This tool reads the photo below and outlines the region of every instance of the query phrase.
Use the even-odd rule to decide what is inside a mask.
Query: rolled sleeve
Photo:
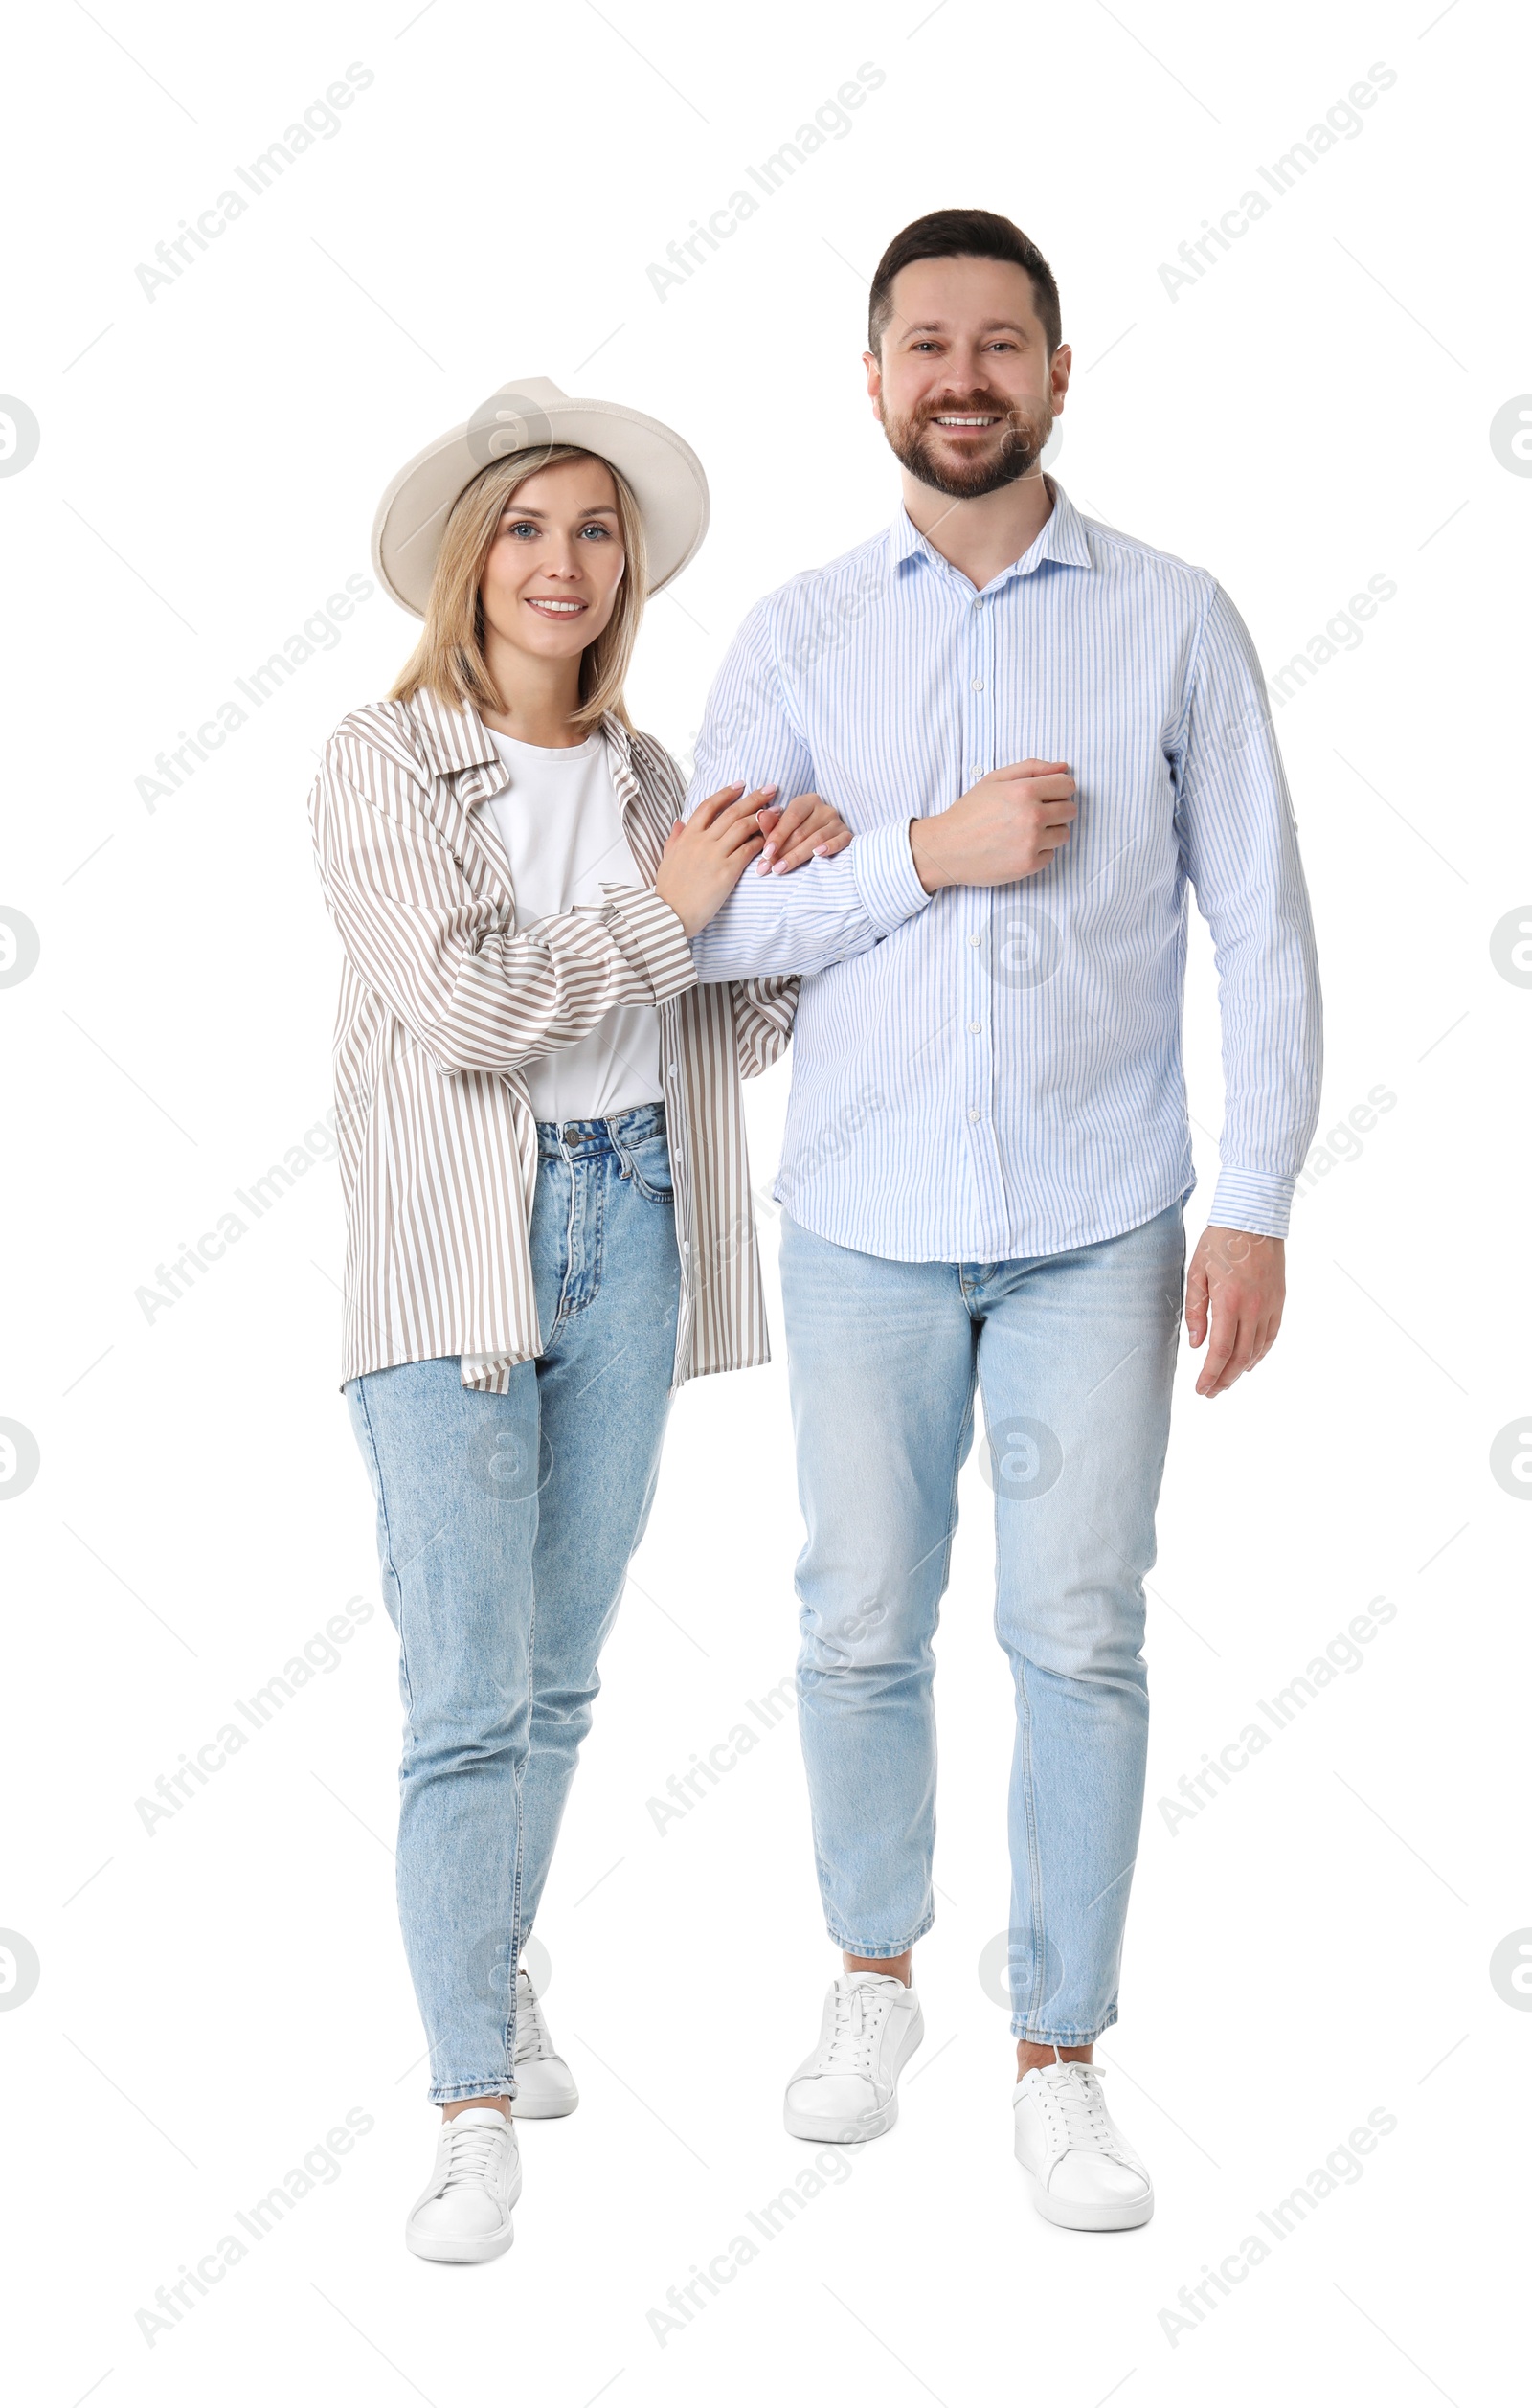
[[[599,909],[580,906],[519,931],[507,899],[474,889],[431,811],[429,790],[398,775],[397,765],[348,721],[330,741],[309,801],[317,860],[325,898],[353,968],[444,1074],[506,1070],[585,1039],[614,1006],[654,1004],[696,982],[682,922],[652,890],[612,886]]]
[[[651,889],[637,889],[602,882],[602,890],[614,938],[651,983],[656,1005],[698,983],[697,972],[683,924],[674,911]]]
[[[915,876],[905,816],[895,822],[854,832],[852,844],[834,857],[816,859],[782,876],[758,877],[749,867],[715,917],[693,940],[693,956],[705,982],[813,975],[875,945],[931,900]],[[706,709],[686,811],[727,783],[741,782],[751,789],[774,785],[782,803],[797,793],[817,791],[850,825],[855,805],[826,788],[803,732],[777,656],[770,599],[748,614],[721,667]]]

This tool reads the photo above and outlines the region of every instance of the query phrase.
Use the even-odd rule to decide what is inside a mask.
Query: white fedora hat
[[[703,540],[709,522],[708,486],[700,460],[679,435],[652,417],[608,400],[572,398],[547,378],[527,378],[505,384],[481,404],[467,422],[439,437],[413,458],[390,483],[376,512],[372,538],[372,564],[385,589],[417,618],[424,617],[439,544],[454,502],[472,479],[500,457],[553,443],[574,444],[602,458],[619,469],[633,489],[642,516],[648,552],[650,593],[661,590],[691,560]]]

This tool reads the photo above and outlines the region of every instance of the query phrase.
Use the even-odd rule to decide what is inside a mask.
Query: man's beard
[[[1041,423],[1022,414],[1023,405],[1009,404],[989,395],[964,401],[948,401],[903,418],[892,418],[885,409],[883,422],[889,443],[904,468],[929,487],[954,499],[979,498],[1035,473],[1051,431],[1053,417],[1045,405],[1032,405],[1041,411]],[[1003,420],[1000,448],[969,465],[945,463],[935,459],[931,422],[940,416],[999,415]]]

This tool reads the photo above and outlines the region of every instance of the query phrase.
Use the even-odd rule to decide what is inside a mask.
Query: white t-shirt
[[[553,749],[534,746],[493,730],[489,731],[509,783],[487,803],[509,859],[515,889],[517,930],[582,905],[601,907],[603,882],[642,887],[644,883],[626,841],[604,738],[598,730],[578,746]],[[554,1122],[606,1116],[663,1098],[658,1011],[653,1006],[620,1006],[608,1012],[586,1039],[529,1061],[524,1072],[535,1119]]]

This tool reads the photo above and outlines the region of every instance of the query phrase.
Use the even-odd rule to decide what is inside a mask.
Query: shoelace
[[[459,2185],[486,2182],[492,2170],[497,2144],[502,2142],[502,2133],[486,2125],[465,2125],[461,2117],[450,2120],[446,2127],[450,2137],[445,2169],[437,2196]]]
[[[817,2071],[846,2071],[869,2076],[874,2043],[887,2009],[887,1998],[868,1992],[865,1985],[838,1981],[835,1988],[835,2013],[831,2034],[818,2055]]]
[[[543,2019],[541,2006],[528,1975],[518,1969],[516,2038],[513,2060],[516,2064],[553,2054],[551,2037]]]
[[[1082,2060],[1066,2060],[1040,2067],[1045,2097],[1055,2111],[1054,2123],[1062,2125],[1065,2149],[1077,2149],[1118,2159],[1122,2154],[1111,2132],[1097,2068]]]

